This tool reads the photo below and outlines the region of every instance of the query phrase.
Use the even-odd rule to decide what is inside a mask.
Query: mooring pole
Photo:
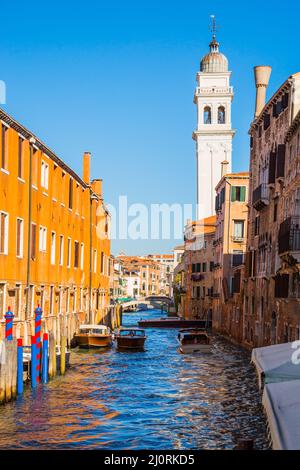
[[[14,316],[13,311],[12,313],[9,306],[8,309],[8,310],[4,316],[5,318],[5,338],[10,341],[12,340],[13,336],[13,320]]]
[[[42,310],[40,306],[38,304],[38,306],[35,310],[35,327],[36,347],[36,360],[37,360],[36,364],[36,368],[37,382],[41,381],[40,380],[41,359],[41,324]]]
[[[17,340],[17,393],[18,395],[23,393],[23,343],[21,338]]]
[[[37,385],[37,355],[36,342],[36,338],[35,336],[31,336],[31,382],[32,388],[35,388]]]
[[[48,334],[44,332],[43,339],[42,359],[42,382],[44,383],[48,383]]]

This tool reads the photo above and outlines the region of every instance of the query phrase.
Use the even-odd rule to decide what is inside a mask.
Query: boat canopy
[[[131,328],[127,328],[125,329],[120,329],[119,331],[119,335],[122,336],[145,336],[145,331],[141,329]]]
[[[266,385],[263,394],[263,405],[266,411],[274,450],[300,450],[300,428],[299,424],[300,420],[300,380],[295,380],[293,381],[287,381],[279,383],[271,383]]]
[[[99,325],[93,324],[87,325],[89,324],[82,324],[84,325],[80,325],[80,330],[82,331],[86,330],[90,331],[91,330],[107,331],[110,329],[105,325]]]
[[[295,352],[297,355],[297,347],[292,342],[252,349],[252,360],[257,370],[259,378],[259,384],[261,389],[263,382],[263,378],[266,384],[270,383],[287,381],[300,379],[300,364],[296,364],[292,361],[292,357]],[[298,349],[299,351],[299,344]]]

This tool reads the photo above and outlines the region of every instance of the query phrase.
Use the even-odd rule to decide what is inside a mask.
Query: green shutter
[[[246,187],[244,186],[242,186],[241,189],[240,196],[240,200],[241,202],[245,202]]]
[[[236,201],[236,187],[234,186],[232,186],[231,191],[231,201],[234,202]]]

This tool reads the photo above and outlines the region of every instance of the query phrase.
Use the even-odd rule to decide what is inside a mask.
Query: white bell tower
[[[231,105],[233,98],[233,89],[230,85],[230,79],[231,73],[228,69],[228,62],[226,57],[219,52],[219,44],[216,39],[216,31],[215,20],[213,16],[213,36],[210,45],[210,52],[201,59],[200,70],[197,74],[197,85],[194,96],[194,102],[197,106],[197,128],[192,137],[196,142],[197,174],[197,221],[215,214],[215,188],[223,175],[231,172],[232,150],[232,142],[235,132],[231,126]]]

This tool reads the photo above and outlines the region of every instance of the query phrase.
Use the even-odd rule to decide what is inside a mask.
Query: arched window
[[[204,124],[211,124],[211,108],[208,106],[207,105],[204,109]]]
[[[225,108],[224,106],[220,106],[218,109],[218,124],[225,124]]]

